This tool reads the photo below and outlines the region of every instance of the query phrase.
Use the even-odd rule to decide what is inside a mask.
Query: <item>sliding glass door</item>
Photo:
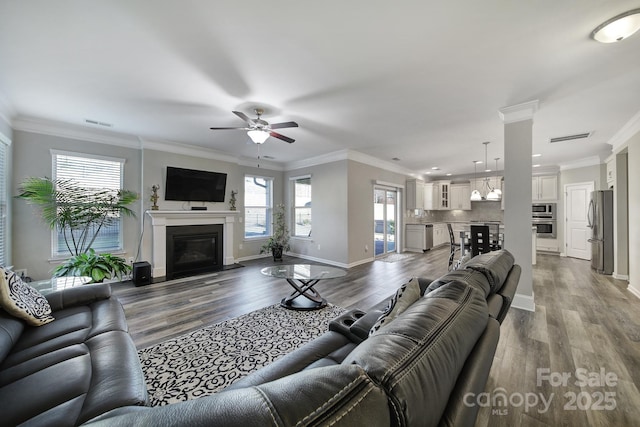
[[[379,188],[374,188],[374,254],[377,256],[396,251],[396,233],[397,199],[397,191]]]

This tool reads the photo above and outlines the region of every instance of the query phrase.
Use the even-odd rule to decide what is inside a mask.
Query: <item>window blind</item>
[[[122,188],[124,159],[118,159],[71,153],[58,152],[52,151],[54,179],[71,179],[80,186],[85,188],[108,189],[118,190]],[[122,239],[122,223],[121,219],[109,226],[101,228],[97,237],[92,246],[95,251],[100,252],[119,250],[123,248]],[[61,229],[54,233],[53,246],[54,256],[67,255],[69,254]]]

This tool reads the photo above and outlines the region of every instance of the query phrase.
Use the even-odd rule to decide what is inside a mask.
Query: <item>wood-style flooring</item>
[[[626,290],[626,282],[595,274],[587,261],[540,254],[533,269],[536,313],[512,308],[502,324],[500,339],[484,395],[468,401],[481,407],[475,426],[640,426],[640,301]],[[183,280],[159,283],[137,288],[128,282],[113,285],[113,291],[123,304],[132,336],[139,349],[178,335],[279,302],[291,289],[285,280],[262,276],[260,269],[274,264],[270,257],[241,263],[244,267],[219,272],[196,282]],[[448,247],[431,250],[424,254],[405,254],[394,256],[395,262],[376,261],[349,269],[346,277],[321,281],[315,287],[329,302],[345,308],[367,308],[390,295],[412,276],[436,278],[447,272]],[[309,263],[304,260],[285,256],[284,263]],[[575,383],[582,379],[589,380],[581,387]],[[501,397],[508,399],[506,405],[501,406]],[[558,383],[541,379],[545,375]]]

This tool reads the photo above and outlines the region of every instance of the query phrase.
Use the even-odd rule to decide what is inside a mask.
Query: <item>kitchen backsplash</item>
[[[406,223],[417,222],[423,223],[448,222],[492,221],[503,222],[504,213],[501,207],[501,202],[488,201],[472,202],[471,203],[472,210],[438,210],[420,211],[422,215],[415,215],[415,211],[411,210],[407,211]]]

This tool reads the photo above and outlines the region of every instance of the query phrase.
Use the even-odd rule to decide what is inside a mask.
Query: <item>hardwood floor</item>
[[[637,426],[640,418],[640,301],[626,290],[626,282],[595,274],[587,261],[540,254],[534,270],[535,313],[512,308],[502,324],[501,335],[484,396],[480,397],[480,410],[475,426]],[[242,263],[244,267],[220,272],[198,281],[171,281],[138,288],[127,282],[113,285],[113,292],[123,303],[133,339],[139,348],[279,302],[292,289],[285,281],[260,275],[260,269],[274,263],[269,257]],[[376,261],[349,269],[346,277],[320,281],[316,288],[329,302],[345,308],[367,308],[390,295],[412,276],[437,278],[447,271],[448,246],[421,254],[402,254],[396,262]],[[553,380],[569,375],[565,385],[546,380],[536,381],[545,374]],[[284,263],[308,262],[285,256]],[[507,398],[507,406],[499,406],[501,393]],[[575,383],[584,378],[591,379],[581,386]],[[519,399],[528,399],[528,408]]]

